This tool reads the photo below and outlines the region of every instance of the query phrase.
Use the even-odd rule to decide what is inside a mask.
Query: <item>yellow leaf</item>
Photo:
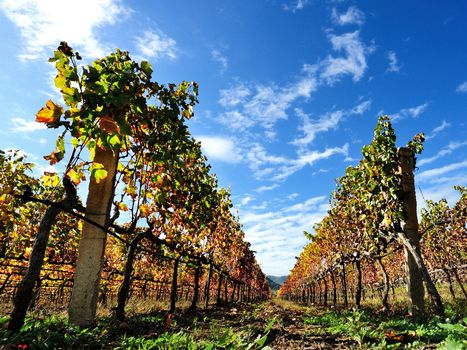
[[[125,203],[121,202],[118,205],[119,209],[123,211],[128,211],[128,207]]]
[[[63,113],[63,108],[60,106],[56,104],[51,100],[49,99],[46,104],[47,105],[37,112],[36,117],[36,121],[38,122],[42,122],[47,124],[52,123],[57,121]]]
[[[138,208],[140,209],[141,217],[146,217],[151,213],[151,209],[148,204],[143,204]]]
[[[72,169],[68,171],[67,176],[76,186],[79,185],[82,180],[85,180],[85,176],[83,172],[81,170],[77,171],[74,170],[76,169]]]

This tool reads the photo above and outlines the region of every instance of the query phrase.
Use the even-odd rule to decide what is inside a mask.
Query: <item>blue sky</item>
[[[154,65],[154,78],[160,82],[197,81],[200,85],[200,103],[190,124],[191,133],[199,140],[222,186],[229,186],[246,233],[264,272],[277,275],[287,274],[306,242],[302,230],[308,230],[327,213],[329,194],[335,187],[334,178],[344,175],[345,167],[358,163],[362,146],[370,142],[378,114],[392,115],[400,146],[404,145],[415,134],[422,131],[428,135],[425,150],[419,158],[416,180],[420,208],[424,199],[447,198],[452,204],[457,198],[452,185],[467,185],[467,135],[465,126],[467,101],[467,1],[327,1],[321,0],[157,1],[82,0],[78,2],[46,0],[0,0],[0,99],[1,111],[0,148],[22,149],[37,166],[37,172],[51,169],[41,158],[52,150],[55,133],[34,122],[35,114],[49,97],[59,101],[53,86],[54,69],[46,60],[63,39],[90,61],[104,55],[118,47],[129,51],[135,60],[147,59]]]

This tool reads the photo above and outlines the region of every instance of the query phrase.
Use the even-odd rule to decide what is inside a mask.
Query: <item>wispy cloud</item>
[[[417,118],[422,114],[424,113],[430,103],[427,102],[417,106],[404,109],[401,109],[398,113],[391,115],[392,119],[394,122],[407,118]]]
[[[467,141],[462,141],[464,142],[451,142],[445,147],[440,150],[437,154],[433,156],[428,158],[424,158],[418,161],[416,165],[420,167],[431,163],[438,159],[439,159],[447,155],[449,155],[454,151],[463,146],[467,146]]]
[[[266,150],[262,145],[258,143],[254,143],[247,151],[247,156],[248,165],[255,175],[256,179],[260,179],[271,175],[279,165],[289,163],[289,159],[285,157],[272,155],[268,154]]]
[[[197,136],[196,139],[201,142],[201,146],[203,151],[206,155],[210,161],[215,160],[230,163],[236,163],[241,161],[242,157],[235,142],[232,139],[228,138],[213,136]]]
[[[389,51],[387,55],[388,62],[388,66],[387,71],[389,72],[396,73],[400,71],[401,67],[398,61],[398,59],[395,51]]]
[[[327,148],[322,151],[314,150],[311,151],[305,150],[300,151],[296,158],[290,158],[279,156],[275,156],[267,153],[263,146],[259,144],[256,144],[250,148],[247,154],[248,163],[256,178],[259,179],[267,178],[274,181],[282,181],[291,175],[302,169],[306,166],[312,166],[318,161],[332,157],[330,156],[339,155],[348,156],[348,144],[346,144],[341,147],[335,147]]]
[[[460,198],[460,193],[454,189],[454,186],[467,186],[467,169],[460,169],[466,167],[454,167],[449,170],[443,169],[443,174],[431,176],[429,179],[424,179],[421,181],[421,185],[417,185],[417,205],[420,210],[426,207],[426,203],[425,200],[429,200],[438,201],[445,198],[452,207]],[[455,170],[455,174],[449,174],[450,170]],[[416,183],[419,179],[416,174]]]
[[[338,13],[337,9],[333,7],[331,16],[334,23],[341,26],[352,24],[361,25],[365,22],[365,14],[355,6],[350,6],[347,11],[342,13]]]
[[[452,125],[444,120],[443,120],[441,125],[440,125],[432,130],[430,134],[426,136],[426,140],[432,139],[437,136],[440,132],[451,126]]]
[[[82,53],[84,57],[95,58],[100,57],[108,53],[111,49],[108,44],[99,40],[99,29],[113,25],[117,22],[128,17],[132,11],[117,0],[82,0],[71,9],[59,0],[50,0],[46,1],[38,0],[5,0],[0,2],[0,8],[8,18],[19,28],[23,46],[22,53],[18,56],[21,61],[38,59],[50,54],[50,50],[58,46],[59,41],[68,40],[69,44]]]
[[[330,112],[320,117],[316,120],[311,120],[309,115],[305,114],[301,109],[296,109],[296,113],[302,121],[302,124],[299,128],[299,130],[303,131],[303,136],[292,141],[292,144],[302,147],[309,145],[315,138],[318,133],[326,132],[332,129],[336,129],[338,124],[344,116],[344,110],[339,110]]]
[[[284,10],[289,11],[295,12],[299,10],[302,10],[309,2],[309,0],[297,0],[293,2],[288,4],[284,4],[283,6]]]
[[[298,158],[291,161],[290,164],[279,168],[279,173],[272,178],[278,181],[283,180],[306,166],[310,166],[314,165],[317,161],[330,158],[332,156],[337,155],[348,156],[348,144],[346,144],[341,147],[335,147],[327,148],[323,151],[312,150],[301,153]]]
[[[315,120],[311,120],[309,115],[305,113],[300,109],[294,109],[297,116],[302,120],[302,124],[299,126],[299,130],[303,132],[303,136],[294,139],[291,143],[302,148],[313,142],[317,134],[326,132],[330,130],[335,130],[346,115],[356,114],[361,115],[371,107],[371,100],[364,100],[354,107],[348,110],[338,110],[326,113]]]
[[[247,205],[250,202],[254,199],[252,196],[247,195],[245,196],[240,200],[240,204],[243,206]]]
[[[252,118],[248,117],[245,112],[241,112],[237,110],[228,111],[223,113],[218,117],[217,121],[218,121],[226,126],[230,129],[234,131],[239,131],[247,129],[255,125],[256,121]]]
[[[363,76],[368,67],[367,62],[367,55],[374,51],[374,45],[367,46],[361,41],[358,30],[354,32],[338,35],[331,34],[329,37],[334,51],[345,53],[343,57],[337,57],[330,55],[320,64],[322,70],[320,77],[325,80],[328,84],[332,84],[340,80],[343,76],[350,75],[355,82],[359,81]]]
[[[38,130],[42,130],[46,129],[46,125],[33,121],[28,121],[22,118],[12,118],[11,121],[13,125],[10,129],[11,132],[18,133],[26,133],[33,132]]]
[[[222,106],[231,109],[221,114],[219,121],[230,128],[237,129],[249,128],[258,125],[270,132],[275,123],[279,120],[288,118],[287,111],[291,106],[295,102],[299,99],[308,99],[317,87],[317,81],[315,77],[307,73],[296,81],[284,87],[278,86],[275,84],[268,85],[258,84],[253,84],[251,89],[246,87],[246,83],[241,82],[231,88],[221,90],[219,102]],[[272,137],[275,133],[270,134]]]
[[[467,81],[464,81],[464,82],[457,86],[456,91],[460,93],[466,93],[467,91]]]
[[[175,59],[177,56],[177,50],[176,41],[172,38],[168,37],[165,33],[158,29],[156,30],[148,30],[144,32],[142,36],[135,37],[135,44],[137,49],[142,57],[146,59],[159,59],[165,56],[171,59]]]
[[[319,197],[314,197],[310,198],[304,202],[298,203],[282,210],[285,212],[304,212],[308,211],[310,207],[315,207],[315,206],[326,202],[327,197],[325,196],[317,196]]]
[[[220,64],[221,68],[221,74],[225,72],[227,70],[228,66],[228,60],[226,56],[220,51],[216,49],[215,49],[211,51],[211,56],[212,60]]]
[[[420,181],[428,181],[432,179],[440,176],[455,170],[458,170],[467,167],[467,160],[460,162],[451,164],[437,168],[432,169],[421,172],[417,175],[417,179]]]
[[[277,210],[260,213],[250,209],[252,207],[246,207],[241,210],[241,220],[244,224],[246,239],[252,243],[253,249],[257,251],[258,260],[264,265],[266,274],[286,275],[295,262],[294,258],[301,251],[307,240],[303,234],[303,231],[311,231],[314,224],[319,222],[326,214],[329,207],[328,201],[326,196],[318,196],[309,198],[303,202],[280,208]]]
[[[359,31],[339,35],[328,35],[334,51],[343,52],[342,56],[330,56],[314,65],[304,64],[302,71],[295,81],[282,86],[273,83],[267,85],[258,83],[238,82],[230,88],[220,90],[219,104],[227,110],[221,113],[218,119],[221,123],[234,130],[242,130],[258,126],[262,127],[265,131],[265,136],[271,139],[277,134],[272,130],[277,121],[288,119],[288,112],[294,104],[301,100],[306,100],[323,84],[334,84],[345,76],[350,75],[354,81],[359,81],[363,76],[367,68],[366,56],[373,50],[373,46],[367,46],[360,40]],[[371,101],[364,101],[351,113],[360,114],[370,107]]]
[[[261,186],[256,189],[256,192],[262,193],[260,192],[270,191],[280,186],[277,184],[272,184],[274,185],[266,186]]]
[[[371,108],[372,101],[370,99],[368,100],[364,100],[354,107],[350,112],[350,113],[354,114],[361,115],[367,111]]]
[[[224,107],[234,107],[238,105],[246,102],[251,93],[250,89],[243,83],[239,83],[231,88],[225,89],[221,89],[219,93],[220,94],[220,98],[218,102]]]

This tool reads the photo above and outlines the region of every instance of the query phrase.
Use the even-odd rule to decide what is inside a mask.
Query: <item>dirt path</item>
[[[214,324],[218,327],[231,328],[241,331],[247,329],[259,335],[264,334],[264,331],[272,319],[275,319],[274,324],[268,334],[268,340],[266,344],[271,348],[279,350],[286,349],[348,349],[355,348],[355,342],[335,335],[323,333],[319,325],[306,325],[303,320],[304,313],[310,310],[291,303],[269,300],[259,305],[253,306],[249,305],[245,305],[213,309],[208,311],[200,312],[196,315],[197,319],[201,320],[205,317],[211,321],[203,327],[202,322],[198,322],[198,329],[203,328],[202,337],[208,335],[212,329],[211,325]],[[183,317],[184,321],[178,325],[182,327],[184,322],[187,325],[191,322],[186,315],[180,315],[180,321]]]
[[[278,320],[273,327],[269,335],[269,346],[274,349],[347,349],[352,348],[353,342],[346,339],[342,339],[335,335],[327,334],[313,335],[320,326],[303,324],[303,316],[306,309],[295,305],[280,303],[271,300],[264,304],[263,308],[259,316],[266,322],[274,317]]]

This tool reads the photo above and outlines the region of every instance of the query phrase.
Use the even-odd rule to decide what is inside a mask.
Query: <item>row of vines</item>
[[[396,137],[388,116],[381,116],[378,121],[372,143],[362,148],[363,158],[356,167],[347,167],[345,175],[337,180],[337,187],[331,196],[331,207],[326,217],[314,227],[315,234],[306,234],[310,241],[301,253],[286,282],[278,292],[281,297],[308,303],[319,303],[323,305],[337,305],[361,307],[363,297],[379,298],[385,310],[390,310],[389,298],[396,298],[395,287],[407,285],[412,315],[423,317],[426,313],[425,287],[433,303],[434,312],[440,315],[444,314],[444,304],[438,291],[436,281],[441,280],[447,282],[453,300],[459,297],[467,298],[463,280],[467,261],[466,251],[467,241],[467,187],[455,187],[460,193],[460,200],[451,208],[445,199],[438,202],[428,201],[422,210],[420,225],[418,221],[414,182],[415,156],[423,150],[424,134],[417,134],[406,147],[396,148]],[[457,288],[462,295],[454,294]]]
[[[197,102],[198,87],[196,83],[160,84],[151,80],[153,71],[148,62],[135,63],[126,52],[118,51],[87,65],[79,65],[80,55],[63,41],[50,60],[58,70],[54,83],[62,94],[65,107],[51,100],[37,113],[36,120],[59,132],[55,150],[44,158],[60,171],[44,173],[40,178],[34,176],[33,163],[28,163],[20,151],[0,151],[0,295],[3,301],[13,301],[14,305],[9,324],[9,330],[20,330],[27,311],[38,299],[61,304],[69,302],[69,322],[79,326],[88,326],[94,323],[98,301],[113,301],[118,319],[125,319],[125,303],[131,296],[170,301],[170,312],[175,311],[176,301],[181,299],[192,300],[191,308],[195,309],[202,298],[207,308],[209,302],[248,301],[269,297],[269,287],[244,235],[238,216],[233,213],[229,191],[218,187],[216,178],[201,151],[200,144],[191,137],[186,124]],[[86,204],[82,203],[79,194],[88,191]]]

